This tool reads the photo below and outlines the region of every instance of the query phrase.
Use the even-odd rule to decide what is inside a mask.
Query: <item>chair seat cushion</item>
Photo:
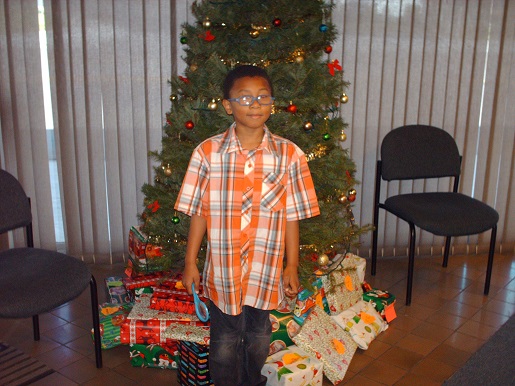
[[[7,318],[24,318],[50,311],[63,304],[79,296],[89,285],[91,278],[91,272],[85,263],[71,256],[52,251],[35,248],[15,248],[0,252],[0,317]]]
[[[497,211],[480,201],[460,193],[440,192],[432,193],[418,193],[393,196],[387,199],[384,204],[385,209],[406,221],[411,222],[418,227],[436,235],[445,236],[461,236],[481,233],[495,226],[499,218]]]

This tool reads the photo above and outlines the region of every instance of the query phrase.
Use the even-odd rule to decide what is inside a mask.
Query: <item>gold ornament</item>
[[[330,260],[328,255],[326,254],[320,254],[317,260],[318,265],[321,266],[325,266],[329,264],[329,260]]]
[[[217,109],[218,106],[215,99],[212,99],[210,103],[208,105],[208,109],[213,111]]]
[[[170,176],[171,176],[173,171],[172,170],[172,169],[168,163],[166,167],[163,167],[163,169],[165,176],[169,177]]]
[[[203,26],[206,28],[210,28],[211,26],[211,22],[209,18],[205,18],[203,22]]]
[[[258,37],[259,37],[260,33],[260,31],[256,29],[252,29],[249,33],[250,37],[254,39]]]
[[[350,189],[348,193],[348,195],[356,195],[357,193],[358,192],[354,189]]]
[[[313,125],[310,121],[304,123],[303,128],[305,131],[309,131],[313,129]]]
[[[339,141],[342,142],[346,141],[347,137],[346,132],[345,134],[344,130],[342,130],[339,137]]]
[[[171,102],[172,101],[175,101],[177,99],[177,95],[173,94],[171,94],[169,98]]]
[[[199,67],[195,64],[191,64],[189,68],[191,72],[195,72],[198,68]]]
[[[348,102],[348,96],[344,93],[343,93],[340,98],[340,101],[345,104],[346,103]]]
[[[297,63],[303,63],[304,59],[305,58],[301,55],[299,55],[295,57],[296,64]]]
[[[347,196],[343,194],[338,198],[338,200],[341,204],[345,204],[347,201]]]

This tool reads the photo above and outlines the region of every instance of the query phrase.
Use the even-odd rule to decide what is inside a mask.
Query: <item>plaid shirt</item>
[[[286,221],[295,221],[319,215],[319,209],[314,186],[304,154],[294,143],[271,133],[265,126],[265,134],[260,147],[248,152],[244,152],[236,135],[234,123],[226,132],[206,140],[194,150],[174,209],[189,215],[200,215],[207,219],[208,250],[203,275],[205,295],[224,312],[231,315],[240,314],[244,304],[259,309],[275,309],[284,296],[282,281],[282,271],[285,248],[285,235]],[[245,176],[245,166],[254,168],[252,177],[253,191],[250,213],[242,213],[243,195],[249,181]],[[241,256],[241,245],[248,240],[249,244],[248,255]],[[242,218],[250,214],[250,225],[242,228]]]

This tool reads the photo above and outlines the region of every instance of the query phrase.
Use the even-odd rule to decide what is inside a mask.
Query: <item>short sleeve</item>
[[[202,150],[199,145],[194,151],[191,157],[182,185],[175,204],[175,209],[190,216],[195,215],[203,215],[202,198],[204,195],[207,187],[208,179],[208,170]]]
[[[297,148],[294,159],[293,157],[289,169],[289,178],[287,202],[287,221],[301,220],[319,215],[320,213],[314,185],[307,161],[303,152]]]

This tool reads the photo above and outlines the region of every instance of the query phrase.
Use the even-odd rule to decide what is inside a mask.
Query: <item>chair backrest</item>
[[[32,220],[31,210],[29,200],[21,185],[15,177],[6,171],[0,169],[0,234],[12,230],[29,225]]]
[[[440,128],[424,125],[407,125],[392,130],[384,137],[381,147],[381,171],[383,180],[397,180],[459,176],[461,164],[460,154],[455,141],[451,135]]]

